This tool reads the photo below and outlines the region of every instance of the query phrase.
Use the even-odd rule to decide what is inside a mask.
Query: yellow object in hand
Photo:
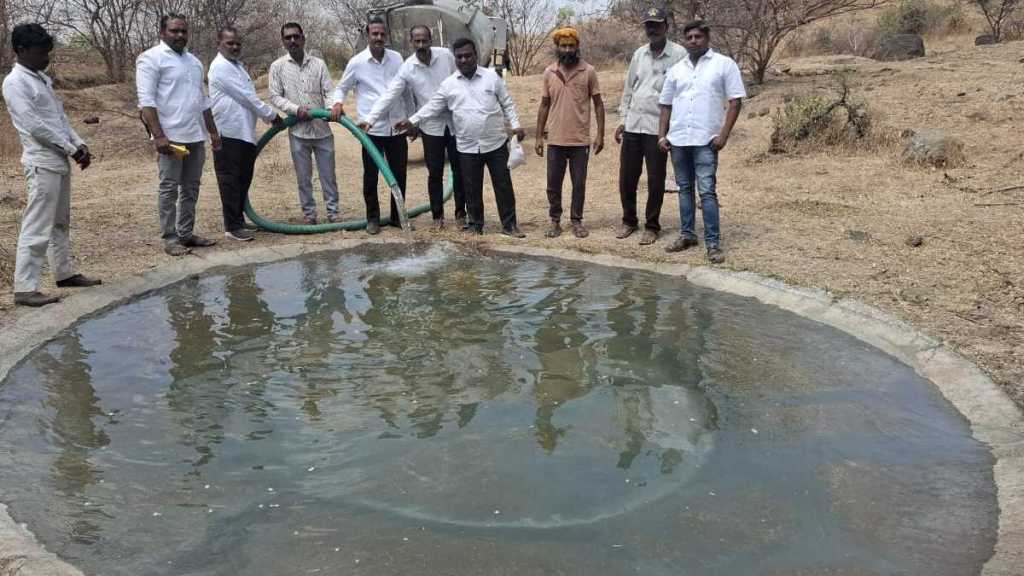
[[[189,154],[189,150],[186,147],[181,145],[172,144],[168,146],[174,153],[180,156],[186,156]]]

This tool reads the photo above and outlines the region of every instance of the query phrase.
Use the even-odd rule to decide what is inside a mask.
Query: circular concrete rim
[[[565,249],[546,249],[505,244],[485,247],[486,252],[553,258],[640,270],[681,278],[695,285],[758,300],[843,331],[899,359],[933,384],[971,424],[972,437],[988,445],[995,459],[994,472],[999,510],[996,550],[981,570],[984,576],[1020,576],[1024,560],[1024,416],[1010,399],[977,367],[938,342],[884,312],[849,299],[834,299],[823,290],[794,287],[756,274],[680,264],[649,263],[608,255],[593,255]],[[66,298],[61,304],[32,311],[0,335],[0,382],[17,362],[77,321],[186,278],[242,265],[267,263],[308,254],[347,250],[366,244],[406,243],[399,239],[340,239],[321,245],[293,244],[200,254],[112,284],[95,287]],[[26,526],[15,523],[0,502],[0,566],[24,576],[82,576],[82,572],[43,548]]]

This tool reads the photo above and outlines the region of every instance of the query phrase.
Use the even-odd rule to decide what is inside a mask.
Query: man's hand
[[[594,156],[596,156],[603,150],[604,146],[604,140],[603,135],[599,135],[594,141],[592,147]]]
[[[542,139],[538,137],[536,140],[535,151],[537,155],[543,157],[544,153],[544,143]]]
[[[370,123],[369,123],[365,121],[359,121],[356,125],[362,132],[367,133],[371,127]]]
[[[295,114],[298,119],[302,120],[306,120],[310,118],[309,111],[309,106],[299,106]]]
[[[728,140],[728,136],[719,135],[719,136],[714,137],[710,143],[710,145],[716,152],[724,149],[726,145]]]
[[[415,141],[420,133],[419,129],[414,126],[406,130],[406,134],[410,141]]]
[[[522,127],[515,129],[511,132],[516,136],[518,141],[522,142],[525,139],[526,135],[525,128],[524,130]]]
[[[211,133],[210,136],[211,145],[211,149],[215,152],[221,150],[222,146],[222,141],[220,135],[217,133]]]
[[[153,140],[153,144],[157,152],[164,155],[169,155],[174,154],[170,147],[170,143],[169,139],[165,136],[154,136]]]
[[[72,158],[80,167],[80,169],[85,170],[91,163],[92,158],[91,153],[86,145],[79,146]]]
[[[622,144],[623,134],[625,131],[625,126],[621,123],[616,129],[614,133],[614,139],[617,144]]]
[[[671,148],[671,145],[667,137],[660,137],[658,141],[658,146],[661,151],[666,152],[670,152]]]
[[[282,128],[284,121],[284,120],[280,115],[276,115],[274,119],[271,122],[271,126],[278,129]]]
[[[339,121],[340,117],[344,115],[344,108],[342,102],[338,102],[333,105],[331,109],[331,113],[330,117],[332,121]]]
[[[398,132],[405,131],[415,127],[408,119],[404,119],[399,121],[394,124],[394,130]]]

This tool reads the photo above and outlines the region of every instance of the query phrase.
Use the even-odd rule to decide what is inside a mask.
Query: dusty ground
[[[1024,407],[1024,258],[1021,247],[1024,213],[1024,152],[1019,127],[1024,119],[1024,42],[965,49],[930,45],[930,57],[907,63],[882,63],[846,57],[791,60],[791,75],[773,78],[747,104],[722,160],[719,175],[724,237],[731,269],[750,270],[798,285],[819,287],[875,305],[907,320],[977,363]],[[156,165],[132,112],[129,88],[107,86],[66,94],[69,112],[100,158],[87,172],[74,174],[75,255],[78,269],[113,281],[171,261],[161,252],[155,210]],[[869,99],[879,122],[895,129],[944,128],[963,140],[969,161],[966,167],[942,171],[902,165],[895,148],[856,152],[824,150],[798,156],[767,156],[772,114],[787,94],[826,89],[829,79],[813,73],[839,66],[852,67],[859,93]],[[593,234],[583,241],[567,236],[552,241],[542,236],[547,211],[543,161],[532,155],[527,166],[514,173],[519,217],[528,244],[608,253],[645,260],[703,264],[703,251],[668,256],[662,249],[678,228],[677,200],[668,196],[661,220],[667,232],[655,246],[639,247],[636,237],[616,241],[612,231],[622,215],[617,192],[618,150],[612,139],[623,73],[613,71],[600,73],[609,112],[607,149],[591,161],[586,220]],[[260,158],[253,202],[266,216],[292,220],[299,216],[286,140],[279,137]],[[338,159],[344,216],[363,216],[357,144],[338,127]],[[200,232],[220,238],[220,215],[211,158],[208,162],[200,204]],[[530,150],[539,89],[539,77],[511,78],[510,85],[531,137],[525,142]],[[16,156],[0,146],[0,195],[23,195],[24,186]],[[12,251],[17,224],[17,199],[0,200],[0,247]],[[411,146],[410,203],[425,202],[425,175],[419,143]],[[488,199],[489,233],[477,241],[451,231],[444,237],[486,245],[516,242],[496,234],[494,203]],[[0,280],[0,325],[16,322],[21,314],[11,307],[9,271]],[[260,233],[258,243],[323,242],[325,237],[287,237]],[[97,112],[101,124],[85,127],[79,121]],[[920,247],[910,247],[905,240],[917,234],[925,239]],[[232,250],[238,245],[221,242],[216,250]],[[421,216],[419,237],[430,236]]]

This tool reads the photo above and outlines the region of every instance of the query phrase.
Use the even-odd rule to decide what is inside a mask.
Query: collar
[[[376,60],[373,56],[368,46],[364,51],[366,61],[374,64],[381,65],[385,64],[388,60],[390,56],[390,50],[385,47],[381,60]]]
[[[184,56],[189,53],[187,46],[180,54],[175,51],[165,42],[161,40],[158,46],[164,51],[172,54],[176,56]]]
[[[421,61],[419,59],[415,51],[413,53],[410,58],[412,59],[414,65],[425,67],[430,67],[439,60],[438,55],[437,57],[436,47],[431,46],[430,49],[430,61],[425,64]]]
[[[214,60],[215,61],[220,60],[237,67],[241,66],[240,60],[232,60],[226,57],[222,54],[218,52]]]
[[[672,56],[675,50],[675,45],[671,40],[666,40],[666,44],[661,53],[657,58],[670,57]],[[646,48],[647,53],[652,55],[653,59],[653,54],[650,43],[646,43],[644,47]]]
[[[34,71],[18,63],[16,61],[11,71],[17,71],[32,77],[42,82],[48,86],[51,86],[51,82],[48,76],[41,71]]]
[[[308,53],[304,52],[303,61],[300,63],[294,59],[290,53],[286,52],[286,56],[288,60],[301,68],[305,66],[311,60],[312,56]]]
[[[480,76],[481,76],[481,74],[480,69],[479,64],[472,75],[473,78]],[[457,69],[459,68],[456,68],[456,77],[470,79],[472,78],[466,78],[466,76],[462,74],[463,73]]]
[[[698,59],[698,64],[702,61],[707,60],[712,58],[714,53],[713,49],[709,47],[707,51]],[[688,51],[684,58],[686,62],[688,62],[691,67],[695,67],[696,65],[689,56]]]
[[[580,57],[577,64],[573,69],[573,70],[566,75],[566,81],[567,81],[573,78],[577,75],[587,70],[589,63]],[[548,66],[547,70],[561,73],[562,71],[557,60]]]

